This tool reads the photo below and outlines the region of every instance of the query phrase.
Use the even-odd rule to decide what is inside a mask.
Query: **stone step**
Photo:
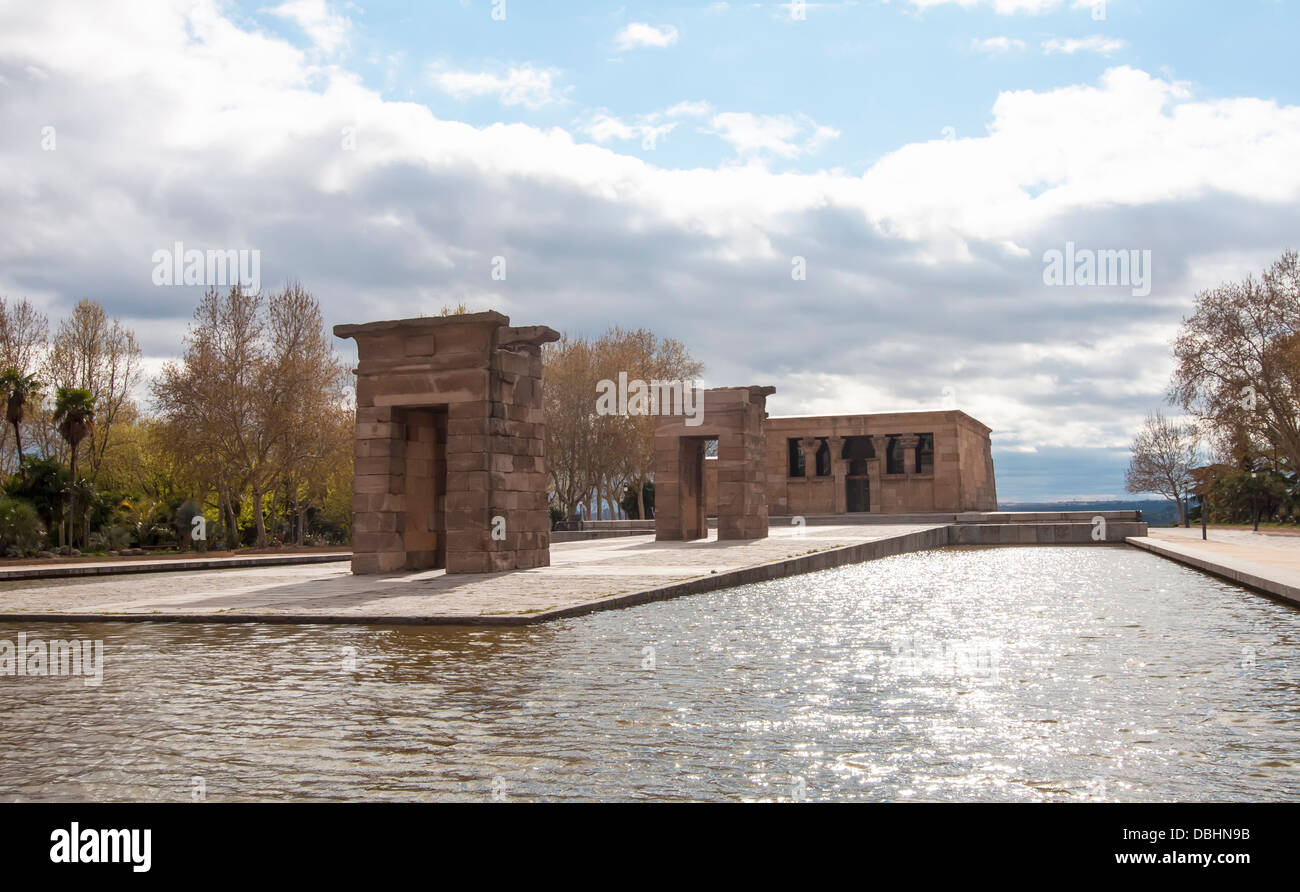
[[[804,515],[804,522],[808,525],[891,524],[936,524],[949,523],[972,524],[1022,524],[1089,523],[1096,517],[1102,517],[1108,522],[1142,522],[1141,512],[1134,510],[1115,511],[1004,512],[921,513],[889,514],[860,513],[833,515]],[[769,519],[771,526],[792,524],[792,515],[773,515]]]
[[[1137,510],[1116,510],[1112,511],[1063,511],[1041,512],[964,512],[956,515],[956,522],[966,524],[1048,523],[1075,522],[1091,522],[1094,517],[1102,517],[1108,522],[1142,522],[1141,512]]]
[[[949,527],[951,545],[1073,544],[1123,543],[1128,537],[1146,537],[1149,526],[1143,522],[1107,520],[1104,529],[1104,539],[1094,538],[1094,532],[1101,527],[1090,522],[997,524],[993,523],[955,524]]]

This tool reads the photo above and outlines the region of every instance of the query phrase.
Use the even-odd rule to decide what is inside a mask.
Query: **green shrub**
[[[13,550],[23,553],[38,549],[45,543],[45,528],[36,509],[26,501],[7,497],[0,497],[0,548],[6,551]]]
[[[132,533],[128,527],[121,525],[111,525],[91,534],[90,539],[91,550],[121,550],[131,547]]]
[[[35,507],[41,521],[47,529],[56,530],[63,521],[67,503],[68,470],[62,466],[56,458],[38,459],[27,457],[23,462],[26,474],[14,474],[4,485],[5,494],[11,498],[18,499]]]

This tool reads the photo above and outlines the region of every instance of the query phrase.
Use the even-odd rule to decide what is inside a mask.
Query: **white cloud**
[[[657,27],[643,23],[630,23],[618,32],[615,36],[615,43],[618,49],[623,50],[646,47],[653,48],[666,48],[678,42],[678,30],[672,25]]]
[[[1159,79],[1129,67],[1110,68],[1097,86],[1073,86],[1045,92],[1015,91],[999,95],[987,137],[913,144],[883,157],[862,179],[879,204],[895,209],[879,217],[901,232],[966,233],[969,237],[1012,238],[1054,217],[1110,205],[1129,207],[1195,199],[1217,191],[1257,201],[1281,200],[1281,196],[1300,194],[1300,168],[1286,166],[1280,155],[1300,151],[1300,109],[1253,98],[1193,102],[1186,85]]]
[[[1056,11],[1062,4],[1062,0],[907,0],[910,5],[921,10],[948,5],[954,5],[966,9],[975,9],[990,8],[995,13],[1001,15],[1018,15],[1037,16]],[[1106,20],[1107,5],[1115,0],[1071,0],[1069,8],[1073,10],[1087,10],[1095,21]]]
[[[1121,65],[1092,83],[1001,93],[983,135],[901,145],[858,176],[840,171],[774,172],[757,163],[671,170],[556,128],[499,124],[481,127],[439,118],[418,103],[388,101],[340,65],[323,70],[289,42],[236,26],[215,2],[65,4],[54,1],[14,7],[0,36],[0,171],[0,274],[0,293],[38,299],[53,318],[88,294],[125,319],[151,320],[140,332],[151,359],[176,353],[196,294],[150,286],[151,253],[178,240],[190,248],[259,248],[264,283],[298,278],[319,295],[329,322],[408,317],[459,302],[575,332],[599,331],[613,322],[680,338],[707,364],[710,382],[776,384],[775,413],[819,408],[840,386],[862,398],[848,409],[935,405],[945,386],[956,385],[959,405],[994,427],[999,448],[1126,444],[1146,410],[1160,403],[1169,370],[1167,339],[1196,291],[1286,248],[1300,226],[1300,108],[1253,97],[1201,98],[1182,84]],[[802,116],[725,112],[690,101],[650,116],[586,121],[613,146],[643,123],[711,128],[748,156],[803,157],[833,132]],[[1152,249],[1155,262],[1152,299],[1043,286],[1041,256],[1069,240],[1083,247]],[[499,74],[448,81],[465,95],[504,96],[512,78]],[[59,126],[58,151],[41,152],[36,134],[52,120]],[[491,257],[510,257],[509,282],[490,280]],[[791,281],[791,257],[807,258],[807,282]],[[355,151],[340,147],[340,133],[355,127]],[[34,64],[47,76],[32,81],[22,72]]]
[[[529,64],[510,68],[503,74],[498,73],[432,69],[430,79],[437,88],[457,99],[466,99],[494,95],[503,106],[522,106],[532,109],[563,101],[563,94],[558,85],[559,70],[551,68],[537,68]]]
[[[710,115],[713,110],[712,105],[705,101],[683,101],[671,106],[664,114],[671,117],[704,117]]]
[[[972,48],[978,52],[989,54],[1005,54],[1013,51],[1023,51],[1026,47],[1025,41],[1018,39],[1001,36],[980,40],[975,38],[972,42]]]
[[[1046,54],[1063,54],[1072,55],[1079,52],[1089,52],[1108,55],[1123,49],[1127,46],[1126,41],[1116,38],[1111,38],[1100,35],[1094,35],[1089,37],[1080,39],[1073,38],[1069,39],[1055,38],[1043,42],[1042,47]]]
[[[816,152],[826,143],[838,137],[840,132],[830,127],[818,125],[805,115],[761,115],[744,112],[723,112],[713,115],[709,121],[708,129],[730,144],[740,154],[769,153],[778,157],[789,159]]]
[[[700,132],[716,136],[727,143],[741,156],[763,156],[793,159],[814,154],[828,142],[839,137],[839,131],[829,126],[819,125],[806,115],[765,115],[746,112],[718,111],[708,101],[680,101],[663,111],[637,116],[629,120],[613,116],[605,109],[582,120],[581,129],[601,143],[637,138],[652,145],[659,138],[673,130],[681,119],[694,119]]]
[[[589,116],[581,125],[581,129],[598,142],[603,144],[613,142],[639,140],[646,149],[654,148],[659,140],[676,128],[677,122],[661,123],[664,116],[658,113],[636,117],[630,123],[605,111],[600,111]]]
[[[1023,14],[1028,15],[1040,15],[1055,10],[1060,4],[1060,0],[907,0],[911,5],[922,10],[945,5],[955,5],[969,9],[990,5],[995,13],[1005,15]]]
[[[334,11],[325,0],[287,0],[278,6],[263,11],[293,22],[301,28],[318,48],[326,52],[333,52],[346,43],[351,27],[350,19]]]

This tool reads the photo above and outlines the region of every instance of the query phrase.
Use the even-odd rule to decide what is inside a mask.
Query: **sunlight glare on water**
[[[105,641],[105,676],[98,689],[73,678],[0,678],[0,800],[190,800],[198,778],[208,800],[456,800],[521,799],[1131,801],[1288,799],[1300,795],[1300,611],[1131,548],[1030,547],[925,552],[538,626],[500,629],[330,626],[134,624],[0,626],[0,637],[99,638]]]

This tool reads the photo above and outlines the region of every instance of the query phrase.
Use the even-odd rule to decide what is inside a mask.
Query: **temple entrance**
[[[845,477],[846,497],[846,513],[870,513],[870,482],[868,477]]]
[[[845,513],[870,513],[870,465],[876,457],[873,443],[869,436],[852,436],[845,439],[840,456],[847,465],[847,473],[845,479]]]
[[[702,424],[690,424],[684,417],[665,414],[658,417],[655,433],[655,539],[662,541],[704,539],[708,534],[706,515],[708,497],[704,469],[705,454],[717,443],[717,457],[709,462],[716,467],[718,540],[743,540],[765,538],[768,531],[764,462],[766,443],[762,432],[766,398],[775,390],[769,387],[712,388],[697,393],[703,399]]]
[[[680,521],[680,539],[687,540],[706,538],[708,534],[704,472],[705,449],[707,441],[701,438],[680,438],[679,443],[679,482],[678,495],[679,501],[677,515]],[[656,492],[656,507],[658,507],[660,493]]]
[[[403,426],[401,448],[403,454],[401,486],[405,499],[401,530],[405,555],[404,569],[417,570],[446,567],[446,532],[445,507],[447,488],[447,471],[446,452],[448,412],[446,406],[400,408],[394,408],[394,421]]]

